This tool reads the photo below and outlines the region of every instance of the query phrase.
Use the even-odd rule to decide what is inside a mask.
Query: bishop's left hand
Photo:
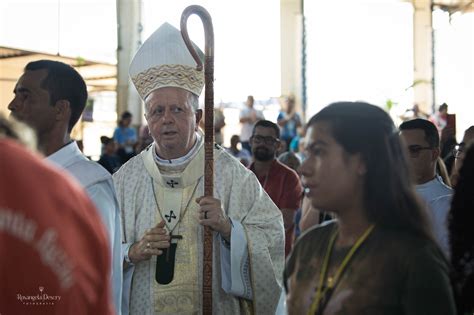
[[[226,241],[230,241],[231,230],[232,228],[231,224],[227,216],[221,206],[220,200],[212,197],[207,197],[203,196],[196,199],[196,202],[200,205],[199,216],[199,223],[204,226],[209,226],[213,230],[221,234],[221,235]]]

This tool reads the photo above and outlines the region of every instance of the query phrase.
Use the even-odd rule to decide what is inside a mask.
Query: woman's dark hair
[[[341,102],[331,104],[312,117],[308,123],[308,127],[319,122],[325,122],[329,124],[330,131],[335,140],[342,146],[347,153],[354,154],[359,153],[366,165],[367,171],[365,175],[364,204],[368,220],[380,226],[391,228],[407,230],[426,238],[433,239],[427,215],[417,198],[410,180],[408,166],[400,141],[399,133],[389,115],[379,107],[361,102]]]
[[[472,312],[474,308],[474,230],[471,225],[474,221],[474,199],[473,195],[474,189],[474,145],[470,145],[467,149],[463,164],[459,172],[459,178],[456,185],[448,221],[449,239],[451,251],[451,260],[453,267],[453,278],[459,299],[458,304],[463,313]]]

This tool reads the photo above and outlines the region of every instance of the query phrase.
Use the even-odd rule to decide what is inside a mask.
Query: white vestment
[[[124,248],[128,249],[132,243],[139,241],[147,229],[152,228],[163,219],[168,222],[167,227],[173,229],[173,234],[183,235],[183,239],[177,241],[176,259],[173,281],[167,285],[157,284],[155,280],[156,257],[139,263],[124,270],[124,293],[130,301],[129,308],[131,314],[201,314],[202,284],[203,228],[198,222],[198,205],[194,200],[204,194],[204,150],[201,142],[196,155],[182,173],[162,174],[154,161],[153,155],[154,145],[150,147],[124,165],[113,177],[121,209],[124,228]],[[220,148],[216,148],[214,152],[215,164],[214,196],[221,200],[222,207],[234,224],[232,231],[230,250],[224,246],[219,234],[214,233],[213,252],[213,314],[240,314],[246,312],[245,306],[252,305],[254,314],[275,314],[281,291],[281,282],[284,263],[284,231],[281,213],[264,191],[253,173],[247,169],[238,161]],[[242,283],[249,279],[250,283]],[[226,259],[226,255],[232,258]]]
[[[446,257],[450,257],[448,225],[448,217],[453,193],[453,189],[445,184],[440,176],[436,175],[434,179],[424,184],[416,185],[416,191],[425,203],[428,208],[432,226],[435,238],[444,253]]]
[[[49,156],[46,159],[62,169],[68,172],[81,184],[96,207],[100,215],[107,230],[111,249],[111,255],[112,259],[111,266],[111,283],[113,294],[114,304],[117,314],[121,314],[122,286],[122,268],[121,241],[122,235],[120,213],[119,206],[117,202],[111,175],[99,164],[89,160],[85,157],[79,149],[76,142],[71,142]]]

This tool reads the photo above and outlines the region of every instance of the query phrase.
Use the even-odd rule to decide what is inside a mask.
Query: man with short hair
[[[117,154],[117,145],[114,139],[105,136],[101,137],[102,147],[103,145],[102,153],[98,162],[101,165],[111,174],[115,172],[122,166],[122,162]]]
[[[146,40],[136,54],[130,66],[131,79],[145,103],[145,117],[154,141],[147,149],[131,159],[113,176],[119,202],[123,211],[124,237],[124,295],[131,314],[201,314],[203,306],[202,293],[204,280],[212,280],[212,314],[274,314],[280,297],[282,269],[284,261],[283,228],[281,213],[264,191],[252,173],[219,146],[214,148],[214,195],[204,197],[204,137],[197,126],[202,117],[198,99],[204,84],[204,72],[196,69],[196,64],[183,41],[180,31],[166,22]],[[203,274],[204,243],[204,227],[211,228],[213,235],[212,260],[212,274]]]
[[[249,151],[251,151],[249,140],[252,133],[253,127],[257,121],[265,119],[263,113],[259,110],[254,109],[254,97],[251,95],[249,95],[245,104],[245,107],[240,112],[239,121],[242,125],[240,137],[241,143],[243,148]]]
[[[277,160],[276,153],[280,145],[279,135],[279,128],[275,123],[265,120],[261,120],[255,124],[250,141],[254,161],[249,167],[256,175],[261,185],[275,203],[282,213],[285,227],[285,256],[290,253],[294,236],[295,224],[295,216],[296,212],[300,206],[303,190],[300,180],[296,172]]]
[[[436,172],[436,164],[440,153],[439,142],[439,134],[435,125],[429,121],[424,119],[413,119],[402,123],[399,128],[402,137],[407,147],[408,155],[416,186],[416,190],[419,195],[426,203],[433,219],[433,229],[437,240],[444,253],[449,257],[449,250],[447,226],[447,216],[449,212],[451,200],[453,192],[451,188],[444,184],[441,178]]]
[[[111,175],[100,165],[87,159],[80,151],[76,143],[70,138],[70,133],[82,114],[88,96],[85,82],[78,72],[70,66],[60,62],[48,60],[41,60],[28,63],[14,90],[15,97],[8,106],[12,116],[30,125],[37,132],[39,148],[49,161],[70,174],[82,185],[97,208],[107,229],[112,252],[112,272],[111,277],[113,292],[114,303],[117,313],[120,314],[121,306],[122,271],[120,214]]]

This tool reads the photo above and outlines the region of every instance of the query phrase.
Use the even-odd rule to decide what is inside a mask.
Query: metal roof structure
[[[57,60],[73,66],[84,78],[88,87],[89,92],[96,91],[115,91],[117,82],[116,77],[117,69],[115,64],[101,62],[89,60],[79,57],[71,57],[15,48],[0,46],[0,83],[11,82],[16,82],[23,72],[24,68],[29,62],[42,59]]]
[[[438,8],[448,12],[451,14],[459,12],[463,13],[472,12],[474,11],[474,0],[433,0],[433,6],[434,8]]]
[[[29,62],[43,59],[56,60],[73,66],[82,76],[86,82],[89,94],[96,92],[107,91],[116,91],[117,81],[117,65],[108,63],[89,60],[79,57],[71,57],[48,53],[9,47],[0,46],[0,113],[8,114],[7,107],[13,97],[13,90],[17,81],[22,74],[24,68]]]

